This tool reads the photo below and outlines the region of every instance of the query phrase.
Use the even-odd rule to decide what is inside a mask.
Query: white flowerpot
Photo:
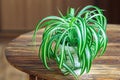
[[[80,70],[81,72],[80,67],[80,63],[78,59],[77,52],[77,48],[76,47],[72,48],[74,47],[69,47],[65,46],[66,53],[68,48],[69,50],[72,55],[74,59],[75,65],[75,67],[79,67],[76,69],[74,69],[74,72],[77,74],[75,75],[80,75]],[[74,65],[70,62],[69,58],[66,62],[69,66]],[[65,69],[61,69],[61,70],[63,73],[67,71]],[[62,45],[60,45],[60,48],[62,48]]]

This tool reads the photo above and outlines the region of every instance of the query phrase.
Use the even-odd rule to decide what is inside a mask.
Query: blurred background
[[[51,15],[58,15],[58,10],[56,9],[60,9],[63,13],[63,15],[66,11],[68,7],[79,8],[81,9],[87,5],[95,5],[105,10],[104,13],[108,20],[108,23],[111,24],[120,24],[120,15],[119,17],[120,11],[120,0],[0,0],[0,80],[28,80],[28,75],[14,68],[9,64],[5,58],[4,51],[5,47],[7,44],[9,42],[14,38],[23,33],[30,31],[34,29],[35,25],[38,21],[44,17]]]

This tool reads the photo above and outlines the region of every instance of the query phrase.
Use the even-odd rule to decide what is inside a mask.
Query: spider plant
[[[89,5],[85,7],[80,11],[75,11],[75,9],[73,8],[68,9],[66,15],[63,15],[59,10],[60,16],[61,17],[55,16],[50,16],[46,17],[39,21],[37,25],[36,26],[33,36],[34,41],[35,41],[37,32],[42,28],[45,27],[45,29],[43,33],[41,45],[39,47],[39,57],[42,61],[45,67],[49,70],[51,70],[51,69],[48,64],[48,63],[51,59],[56,61],[57,64],[59,69],[64,73],[62,74],[72,74],[77,80],[78,75],[75,72],[76,69],[79,69],[79,75],[81,75],[86,72],[88,73],[90,71],[91,65],[96,56],[102,56],[104,53],[106,49],[107,44],[106,27],[107,23],[106,18],[103,14],[103,10],[95,6]],[[77,57],[77,62],[81,65],[76,66],[76,59]]]

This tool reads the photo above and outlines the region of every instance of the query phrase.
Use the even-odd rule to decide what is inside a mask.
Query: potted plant
[[[71,74],[77,79],[78,75],[81,75],[86,72],[88,73],[89,72],[93,61],[96,57],[97,55],[99,56],[103,55],[106,49],[107,43],[108,42],[106,34],[106,25],[107,23],[106,18],[103,14],[102,12],[103,10],[95,6],[89,5],[88,5],[81,10],[76,12],[74,8],[71,8],[68,10],[66,15],[63,15],[59,10],[60,16],[61,17],[55,16],[49,16],[39,21],[34,32],[33,37],[33,38],[35,42],[36,35],[39,30],[40,29],[44,27],[45,29],[43,33],[42,40],[41,44],[39,48],[39,56],[43,63],[45,67],[49,70],[51,70],[51,69],[48,64],[49,60],[55,60],[58,66],[62,73],[66,75],[70,73]]]

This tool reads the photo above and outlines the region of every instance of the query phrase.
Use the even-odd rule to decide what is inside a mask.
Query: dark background
[[[5,30],[14,31],[24,31],[33,30],[37,21],[43,18],[44,17],[51,15],[58,15],[58,10],[56,9],[60,9],[63,13],[65,13],[68,7],[80,8],[80,9],[86,6],[87,5],[94,5],[98,6],[103,9],[105,10],[104,13],[106,15],[109,24],[120,24],[120,15],[119,17],[120,11],[120,0],[0,0],[0,31],[7,31]]]
[[[95,5],[98,6],[103,9],[107,11],[104,12],[108,20],[108,23],[116,24],[120,24],[120,0],[95,0]]]

